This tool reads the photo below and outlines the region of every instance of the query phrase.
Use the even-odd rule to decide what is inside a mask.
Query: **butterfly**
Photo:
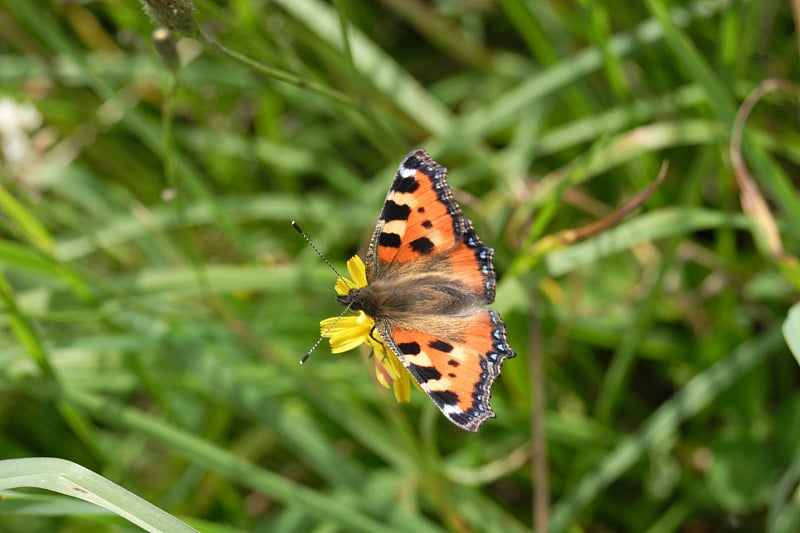
[[[420,387],[448,419],[461,428],[474,432],[488,419],[496,416],[490,406],[490,393],[493,382],[500,374],[503,361],[516,355],[507,340],[505,325],[499,314],[486,306],[494,301],[496,280],[493,264],[494,250],[481,242],[470,221],[463,214],[446,180],[447,169],[432,159],[423,148],[408,153],[400,165],[386,198],[366,255],[366,285],[349,287],[348,292],[337,297],[338,301],[353,310],[362,311],[374,321],[374,327],[384,344],[400,361]]]

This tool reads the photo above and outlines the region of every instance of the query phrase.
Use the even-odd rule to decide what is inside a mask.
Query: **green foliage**
[[[800,216],[796,86],[764,80],[797,77],[797,44],[789,2],[614,2],[282,0],[181,3],[177,65],[160,55],[173,41],[153,45],[153,24],[138,2],[0,1],[0,442],[0,460],[0,477],[0,531],[37,531],[134,528],[127,521],[67,496],[73,483],[106,509],[164,531],[171,522],[119,486],[203,531],[524,531],[548,521],[551,531],[797,530],[800,519],[796,493],[800,476],[799,368],[785,342],[798,351],[797,287]],[[289,226],[295,218],[338,268],[366,242],[397,164],[405,153],[421,145],[450,170],[449,181],[483,241],[496,249],[497,303],[518,356],[506,362],[491,399],[498,416],[473,435],[452,426],[421,393],[402,406],[374,380],[368,354],[330,357],[324,343],[302,368],[297,362],[318,336],[320,319],[337,314],[333,274]],[[606,218],[655,180],[664,160],[670,162],[665,181],[626,219],[572,242],[570,231]],[[547,446],[546,472],[533,466],[541,430]],[[534,393],[545,395],[543,416],[532,408]],[[144,1],[152,13],[171,2]]]

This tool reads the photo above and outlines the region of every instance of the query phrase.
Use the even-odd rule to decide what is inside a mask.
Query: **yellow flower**
[[[397,402],[409,402],[411,377],[403,365],[386,345],[375,327],[374,320],[361,310],[356,316],[347,316],[326,318],[320,322],[321,335],[329,339],[332,353],[337,354],[351,350],[366,342],[374,354],[376,379],[386,388],[393,386]],[[348,272],[352,278],[337,278],[335,289],[338,295],[345,296],[353,289],[367,286],[365,265],[359,256],[354,256],[347,263]]]

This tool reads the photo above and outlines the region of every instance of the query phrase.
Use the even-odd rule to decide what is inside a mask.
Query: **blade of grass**
[[[631,248],[640,243],[668,237],[679,236],[704,229],[729,227],[744,229],[748,227],[748,222],[743,215],[724,213],[701,208],[665,208],[660,210],[642,214],[615,227],[591,239],[573,245],[567,248],[549,253],[545,258],[548,273],[553,276],[559,276],[596,262],[605,257]]]
[[[132,408],[125,407],[107,399],[70,389],[65,396],[108,423],[119,424],[135,429],[167,446],[175,453],[253,489],[264,492],[286,504],[302,504],[308,513],[333,520],[351,530],[371,532],[376,531],[400,531],[379,522],[351,506],[344,506],[338,497],[325,495],[290,481],[283,477],[260,468],[250,462],[233,455],[229,452],[198,437]],[[438,528],[432,526],[422,527],[422,522],[415,521],[416,531],[438,532]]]
[[[52,253],[54,247],[53,238],[47,230],[34,215],[12,196],[9,193],[4,187],[0,186],[0,207],[5,213],[9,219],[16,223],[22,234],[35,246],[44,253],[48,254]]]
[[[21,459],[0,460],[0,490],[13,488],[34,487],[57,492],[87,501],[109,510],[150,532],[197,532],[193,528],[109,480],[73,462],[55,458],[25,458]]]

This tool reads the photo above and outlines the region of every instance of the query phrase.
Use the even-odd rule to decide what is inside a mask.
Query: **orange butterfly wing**
[[[384,325],[378,326],[381,335],[415,380],[447,418],[457,425],[469,431],[477,431],[484,421],[495,416],[489,404],[491,387],[495,378],[499,376],[502,362],[506,357],[513,357],[514,353],[505,340],[505,328],[498,314],[494,310],[487,309],[459,319],[463,335],[448,340],[429,332],[388,327]]]

